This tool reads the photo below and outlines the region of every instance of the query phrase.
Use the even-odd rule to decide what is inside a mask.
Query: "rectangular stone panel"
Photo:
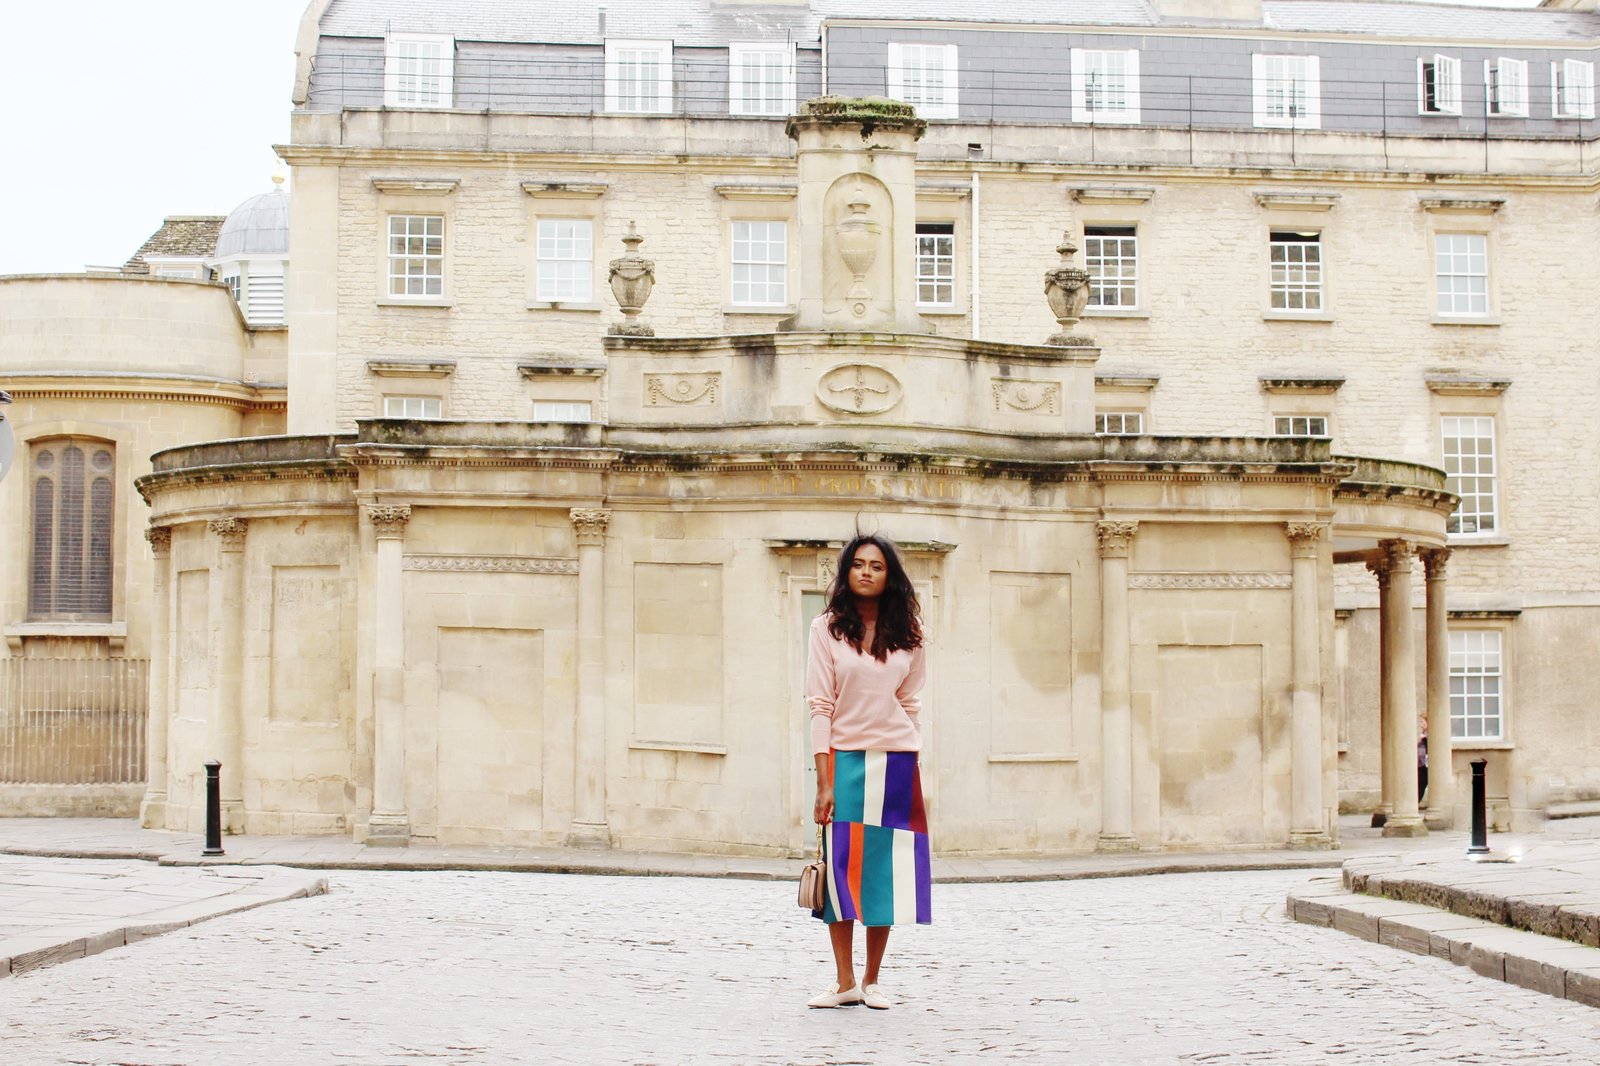
[[[639,563],[634,568],[635,677],[636,681],[633,740],[673,744],[715,746],[723,745],[724,682],[723,579],[720,564]]]
[[[990,682],[990,755],[1003,756],[1065,755],[1074,752],[1071,715],[1071,577],[1067,574],[993,571],[990,575]]]
[[[350,687],[350,662],[343,622],[344,586],[339,566],[276,566],[272,568],[271,653],[268,708],[272,720],[298,722],[338,722]]]
[[[1263,716],[1262,651],[1259,645],[1162,645],[1158,650],[1157,744],[1160,780],[1160,823],[1163,842],[1172,846],[1201,842],[1235,844],[1261,843],[1264,836],[1262,750]]]
[[[176,577],[176,616],[171,648],[176,660],[173,696],[176,720],[170,724],[169,745],[170,800],[174,808],[188,807],[191,813],[186,826],[181,818],[171,824],[176,827],[203,828],[204,780],[203,762],[215,756],[208,750],[206,725],[212,703],[213,664],[210,643],[210,570],[181,570]]]
[[[501,839],[507,833],[541,829],[544,710],[544,634],[543,630],[464,627],[439,627],[435,663],[438,681],[437,798],[439,838],[458,841]]]

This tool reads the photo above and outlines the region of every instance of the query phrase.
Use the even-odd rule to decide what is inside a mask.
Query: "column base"
[[[141,801],[139,813],[139,823],[142,828],[166,829],[166,814],[167,794],[163,792],[147,792]]]
[[[1292,850],[1328,850],[1334,847],[1334,843],[1326,832],[1322,831],[1291,832],[1288,843],[1288,848]]]
[[[1445,808],[1437,810],[1430,809],[1423,813],[1424,823],[1430,831],[1448,830],[1454,826],[1454,813],[1452,809]]]
[[[612,847],[607,823],[579,822],[572,823],[568,839],[569,846],[577,848],[594,849],[607,849]]]
[[[1428,829],[1419,815],[1396,815],[1389,818],[1388,822],[1384,825],[1382,834],[1385,838],[1394,837],[1423,837],[1428,835]]]
[[[1141,849],[1137,839],[1131,836],[1101,834],[1097,843],[1097,851],[1105,853],[1126,853],[1137,852]]]
[[[409,845],[409,820],[405,814],[374,814],[369,817],[365,845],[371,847],[404,847]]]

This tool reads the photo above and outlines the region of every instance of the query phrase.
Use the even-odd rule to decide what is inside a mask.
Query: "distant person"
[[[1428,724],[1425,716],[1419,716],[1418,721],[1417,769],[1418,791],[1417,798],[1420,805],[1427,788],[1429,777]]]
[[[858,534],[841,552],[825,610],[810,627],[807,688],[817,780],[814,821],[824,828],[825,903],[814,915],[827,923],[837,972],[837,984],[808,1001],[811,1008],[828,1008],[858,1004],[882,1010],[892,1003],[877,985],[891,925],[931,922],[929,840],[920,782],[920,693],[926,677],[919,602],[894,544],[886,536]],[[865,926],[866,966],[858,986],[853,963],[853,932],[857,920]]]

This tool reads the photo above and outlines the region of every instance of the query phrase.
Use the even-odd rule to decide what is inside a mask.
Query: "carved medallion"
[[[825,408],[842,413],[864,415],[880,414],[891,409],[899,403],[903,393],[901,383],[891,372],[875,364],[861,363],[838,364],[824,373],[817,383],[816,396]]]
[[[719,402],[720,372],[681,374],[646,374],[645,385],[646,405],[717,406]]]
[[[992,391],[995,411],[1007,409],[1044,415],[1058,415],[1061,408],[1061,387],[1059,383],[996,378],[992,380]]]

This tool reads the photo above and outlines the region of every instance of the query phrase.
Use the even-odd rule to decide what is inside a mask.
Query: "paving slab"
[[[326,878],[310,872],[271,866],[209,870],[164,868],[151,862],[0,856],[0,913],[8,916],[0,935],[0,977],[21,974],[45,966],[84,957],[232,913],[328,891]]]

